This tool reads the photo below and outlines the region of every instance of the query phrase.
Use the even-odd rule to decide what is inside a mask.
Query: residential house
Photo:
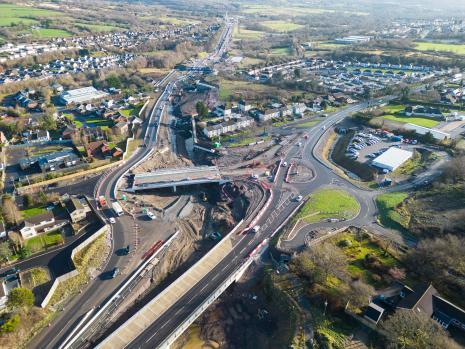
[[[46,229],[55,226],[55,218],[52,212],[48,211],[48,212],[38,215],[30,217],[24,220],[19,227],[21,236],[26,240],[35,236]]]
[[[111,152],[112,157],[117,158],[122,157],[124,154],[123,150],[121,148],[117,147],[115,147],[114,149],[113,147],[112,154]]]
[[[86,153],[89,158],[92,157],[107,156],[110,154],[110,150],[111,150],[108,144],[104,141],[95,141],[88,143],[85,147]]]
[[[50,135],[48,130],[35,130],[28,132],[24,132],[23,143],[28,144],[40,143],[49,141],[51,140]]]
[[[235,118],[225,121],[221,123],[208,126],[203,129],[204,135],[209,138],[218,137],[223,134],[236,131],[242,129],[247,128],[252,126],[254,122],[252,118],[248,117],[243,117],[241,118]]]
[[[281,116],[281,112],[280,109],[274,108],[272,109],[267,109],[263,111],[259,111],[258,116],[259,121],[264,122],[268,121],[274,118],[277,118]]]
[[[411,287],[399,283],[399,284],[390,288],[371,302],[365,311],[364,317],[370,321],[377,323],[386,310],[394,311],[398,309],[403,309],[412,311],[416,313],[422,313],[436,321],[443,327],[447,329],[451,326],[465,331],[465,310],[459,307],[441,296],[431,284],[421,284],[415,287]]]
[[[85,219],[89,210],[79,199],[75,197],[71,197],[70,199],[65,202],[65,206],[68,213],[72,222],[75,223],[79,222]]]
[[[0,144],[4,145],[8,145],[9,141],[8,143],[8,140],[2,131],[0,131]]]
[[[240,100],[238,104],[238,108],[240,112],[245,113],[252,109],[252,105],[246,103],[246,101],[242,100]]]
[[[294,103],[292,106],[292,113],[295,115],[303,115],[307,109],[307,106],[303,103]]]
[[[4,277],[0,280],[0,309],[4,308],[6,305],[8,300],[8,296],[14,288],[19,288],[20,286],[19,278],[17,274],[12,274]]]
[[[445,118],[444,117],[441,111],[437,108],[435,108],[427,106],[410,106],[406,108],[404,112],[406,116],[420,116],[431,117],[441,119]]]
[[[112,128],[112,129],[115,135],[123,136],[127,136],[129,131],[129,125],[127,122],[123,121],[118,121]]]
[[[0,221],[0,238],[6,238],[7,236],[6,229],[3,221]]]

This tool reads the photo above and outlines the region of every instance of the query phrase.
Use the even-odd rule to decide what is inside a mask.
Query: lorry
[[[106,200],[104,196],[99,196],[98,201],[99,204],[101,208],[105,207],[107,203],[106,204]]]
[[[113,202],[112,205],[112,207],[114,211],[117,216],[122,216],[124,214],[124,210],[123,212],[121,205],[117,202]]]

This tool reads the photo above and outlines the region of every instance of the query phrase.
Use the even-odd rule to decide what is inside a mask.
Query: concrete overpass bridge
[[[178,186],[184,186],[200,184],[215,183],[224,183],[228,181],[227,179],[223,179],[218,168],[215,166],[202,166],[198,167],[190,167],[170,169],[162,169],[152,172],[138,174],[134,175],[132,186],[125,191],[136,192],[144,190],[167,188],[171,188],[175,191]]]

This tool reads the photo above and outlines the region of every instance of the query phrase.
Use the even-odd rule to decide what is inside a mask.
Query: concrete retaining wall
[[[98,230],[91,236],[75,248],[73,250],[71,254],[72,261],[73,260],[74,260],[75,255],[79,252],[81,251],[91,243],[101,236],[109,231],[109,227],[108,225],[104,225],[103,227]]]
[[[60,276],[55,279],[48,293],[42,302],[40,307],[44,308],[48,305],[56,289],[60,283],[73,277],[79,274],[77,270],[75,269],[74,260],[75,255],[91,243],[101,236],[109,231],[109,225],[105,225],[98,230],[78,246],[72,250],[71,257],[71,261],[73,265],[74,270],[70,272]]]

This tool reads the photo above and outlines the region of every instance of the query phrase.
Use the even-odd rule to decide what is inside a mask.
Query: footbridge
[[[135,192],[144,190],[166,188],[172,187],[175,191],[177,186],[182,186],[211,183],[223,183],[228,181],[222,178],[219,169],[215,166],[200,166],[198,167],[191,167],[168,169],[162,169],[147,173],[142,173],[134,175],[132,186],[126,191]]]

